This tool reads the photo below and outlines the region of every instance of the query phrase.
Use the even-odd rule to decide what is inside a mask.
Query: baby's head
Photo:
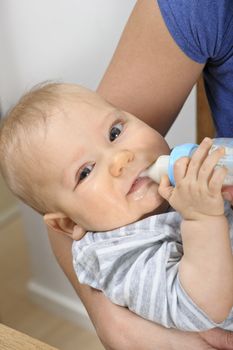
[[[3,122],[0,131],[0,162],[2,174],[13,193],[44,216],[46,223],[58,231],[64,232],[77,240],[86,230],[99,231],[110,230],[133,222],[147,215],[164,210],[165,203],[158,193],[158,185],[146,177],[140,177],[140,173],[144,170],[162,154],[169,154],[169,147],[161,135],[137,118],[126,112],[119,110],[105,101],[98,94],[77,85],[52,83],[37,87],[24,96],[10,112]]]

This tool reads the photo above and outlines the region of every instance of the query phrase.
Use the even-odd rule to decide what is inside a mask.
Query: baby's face
[[[147,177],[139,177],[142,172],[161,155],[169,153],[169,147],[161,135],[141,121],[128,113],[120,111],[109,105],[96,95],[91,102],[73,102],[64,104],[64,116],[52,121],[48,129],[46,140],[41,146],[41,150],[46,157],[48,178],[47,190],[61,211],[74,221],[87,230],[99,231],[110,230],[133,222],[149,214],[164,211],[166,204],[158,193],[158,185]]]

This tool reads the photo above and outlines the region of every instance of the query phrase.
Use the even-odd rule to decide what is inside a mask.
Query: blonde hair
[[[48,198],[45,198],[43,176],[36,175],[36,169],[40,172],[43,167],[40,159],[36,157],[34,150],[35,142],[35,136],[43,133],[42,137],[46,135],[46,130],[49,120],[57,115],[56,110],[62,111],[62,100],[72,97],[82,99],[90,91],[77,85],[57,83],[44,83],[36,86],[22,97],[19,101],[8,113],[0,125],[0,170],[8,186],[15,195],[42,215],[50,211]]]

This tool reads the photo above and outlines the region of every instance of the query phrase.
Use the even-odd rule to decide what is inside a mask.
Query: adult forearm
[[[83,293],[84,297],[82,299],[86,307],[94,325],[98,335],[106,350],[194,350],[215,350],[219,349],[233,350],[233,333],[216,329],[209,332],[205,332],[200,335],[199,333],[185,332],[173,329],[168,329],[148,321],[147,321],[126,309],[115,305],[108,301],[102,293],[90,289],[90,294]]]
[[[137,116],[164,135],[168,130],[174,121],[190,91],[200,75],[204,65],[193,61],[184,54],[174,42],[166,27],[157,3],[155,0],[142,0],[137,2],[135,7],[129,19],[110,64],[97,90],[104,98],[119,108],[127,111]]]
[[[179,267],[179,275],[182,286],[195,303],[204,311],[208,314],[211,319],[218,323],[224,320],[228,315],[233,305],[233,264],[227,219],[223,216],[200,221],[184,220],[181,225],[181,229],[184,251],[184,255]]]
[[[92,295],[85,296],[82,300],[94,325],[99,338],[107,350],[152,350],[156,349],[167,350],[172,350],[170,337],[169,339],[170,332],[169,330],[145,320],[139,317],[125,308],[113,304],[100,292],[92,290]]]

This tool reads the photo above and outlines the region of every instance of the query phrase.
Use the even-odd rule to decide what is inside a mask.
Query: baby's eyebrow
[[[104,126],[104,125],[109,123],[109,121],[110,121],[117,118],[117,117],[119,113],[116,108],[113,108],[112,110],[107,113],[106,114],[102,121],[101,120],[100,126]]]

